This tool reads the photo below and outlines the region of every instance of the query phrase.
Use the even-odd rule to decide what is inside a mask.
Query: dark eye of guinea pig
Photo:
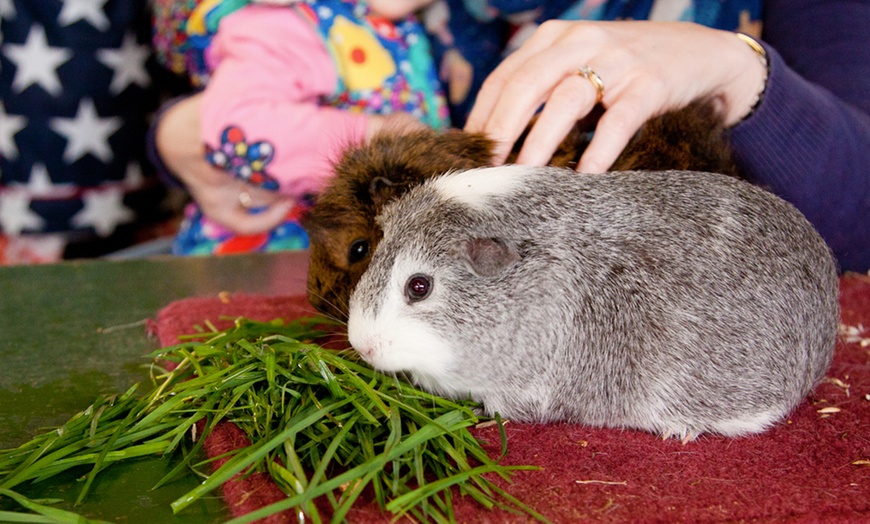
[[[369,242],[365,239],[360,239],[353,242],[349,248],[348,259],[349,263],[352,264],[363,260],[369,254]]]
[[[432,286],[432,280],[429,276],[421,274],[415,274],[409,278],[406,284],[406,296],[411,303],[421,301],[428,297],[431,292]]]

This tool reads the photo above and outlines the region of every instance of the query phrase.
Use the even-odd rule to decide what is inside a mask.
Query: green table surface
[[[160,257],[147,259],[74,261],[51,265],[0,267],[0,449],[15,447],[36,434],[63,424],[69,417],[89,406],[100,394],[121,393],[135,383],[149,380],[145,354],[157,348],[157,341],[146,336],[146,320],[155,318],[158,311],[170,302],[187,297],[214,296],[223,291],[275,295],[304,294],[307,265],[307,252],[289,252],[211,257]],[[86,503],[74,509],[89,517],[124,523],[185,522],[220,522],[229,515],[217,495],[174,517],[168,504],[200,483],[194,475],[155,490],[150,489],[172,466],[166,461],[155,458],[112,467],[101,473]],[[73,502],[81,485],[73,474],[21,491],[30,497],[58,497]],[[5,501],[0,508],[16,507]]]

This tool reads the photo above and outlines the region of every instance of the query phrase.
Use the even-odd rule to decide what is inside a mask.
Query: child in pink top
[[[201,108],[201,136],[209,163],[248,183],[288,195],[300,202],[277,229],[257,235],[239,236],[206,217],[194,203],[189,206],[173,250],[180,255],[306,248],[308,240],[296,219],[332,174],[332,164],[345,146],[365,140],[372,116],[405,113],[434,128],[448,126],[447,111],[425,34],[411,12],[429,2],[385,0],[363,2],[328,0],[249,4],[227,15],[226,7],[237,0],[203,1],[187,20],[187,31],[204,52],[187,65],[203,64],[203,71],[190,71],[192,77],[206,81]],[[218,31],[202,46],[203,36],[208,37],[208,25],[218,26],[208,15],[216,13],[223,6]]]

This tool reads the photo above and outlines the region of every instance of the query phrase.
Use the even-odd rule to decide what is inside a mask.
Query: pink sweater
[[[213,148],[219,148],[222,133],[228,126],[235,125],[245,130],[247,145],[266,140],[274,146],[274,157],[265,170],[280,182],[280,192],[296,197],[317,193],[331,175],[331,163],[347,144],[360,143],[364,139],[369,116],[324,106],[320,102],[320,97],[333,94],[338,79],[333,60],[315,30],[292,9],[278,9],[265,6],[249,6],[226,17],[211,45],[209,59],[213,72],[203,96],[201,115],[201,136],[204,143]]]

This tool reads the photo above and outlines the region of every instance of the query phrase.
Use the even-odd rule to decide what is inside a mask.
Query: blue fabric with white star
[[[121,228],[146,222],[153,218],[165,191],[143,157],[147,115],[157,105],[150,72],[150,19],[146,0],[0,0],[0,200],[0,232],[7,236],[47,233],[75,233],[76,238],[111,236]]]

